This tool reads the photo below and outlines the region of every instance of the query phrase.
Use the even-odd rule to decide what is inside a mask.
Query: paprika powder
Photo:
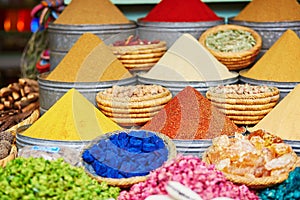
[[[170,101],[166,104],[164,108],[142,127],[141,129],[154,131],[162,133],[168,136],[172,139],[185,139],[189,140],[194,139],[211,139],[224,134],[231,136],[235,134],[244,132],[244,127],[239,128],[225,115],[219,111],[217,107],[213,106],[209,100],[207,99],[199,92],[191,86],[188,86],[180,92]]]
[[[216,15],[207,5],[200,0],[184,0],[186,1],[178,0],[163,0],[155,6],[142,20],[143,21],[158,22],[191,22],[210,21],[214,21],[222,19]]]

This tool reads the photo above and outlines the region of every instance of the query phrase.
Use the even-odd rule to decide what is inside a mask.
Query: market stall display
[[[15,139],[14,135],[11,132],[7,131],[3,131],[5,132],[0,132],[0,167],[5,167],[8,162],[16,158],[17,154],[17,148],[15,144],[14,145]]]
[[[152,68],[159,59],[163,56],[167,49],[165,41],[161,41],[157,40],[150,41],[146,39],[142,39],[137,36],[132,35],[124,40],[119,40],[112,43],[109,47],[117,57],[122,63],[126,69],[128,69],[132,74],[138,73],[142,73],[146,72]]]
[[[133,86],[113,86],[113,87],[97,93],[96,99],[97,105],[101,112],[118,124],[122,126],[141,126],[150,120],[154,116],[171,100],[172,96],[171,92],[166,88],[159,85],[135,85]]]
[[[266,1],[258,0],[253,0],[246,5],[237,15],[233,17],[228,19],[228,23],[238,25],[245,26],[255,30],[262,38],[262,46],[259,57],[263,55],[281,36],[286,30],[290,29],[296,32],[300,37],[300,6],[297,0],[264,0]]]
[[[275,87],[261,85],[257,86],[246,84],[234,84],[232,85],[228,85],[222,86],[212,87],[207,91],[206,96],[212,103],[215,106],[235,123],[239,125],[248,125],[252,126],[258,123],[262,119],[275,107],[279,100],[279,89]]]
[[[200,35],[199,42],[206,48],[222,63],[227,66],[228,70],[239,70],[247,67],[252,64],[255,60],[260,50],[262,45],[262,41],[261,37],[257,32],[250,28],[244,26],[234,25],[220,25],[212,27],[208,29]]]
[[[249,187],[258,189],[273,186],[284,181],[288,178],[290,172],[294,170],[296,166],[298,157],[296,153],[293,151],[291,146],[287,144],[280,138],[270,133],[260,129],[256,131],[252,132],[248,135],[244,136],[240,134],[236,134],[232,139],[225,135],[214,138],[212,145],[204,152],[203,159],[206,163],[215,165],[217,169],[223,172],[227,179],[238,184],[244,184]]]
[[[50,55],[50,69],[53,70],[60,62],[82,34],[89,32],[97,35],[100,39],[105,40],[113,37],[117,37],[120,39],[125,39],[130,35],[135,34],[136,28],[136,23],[127,19],[127,17],[122,13],[118,7],[108,0],[102,0],[101,2],[97,0],[88,0],[84,1],[76,0],[72,0],[53,23],[49,24],[48,32]],[[68,37],[64,36],[68,35]]]
[[[146,16],[137,20],[137,24],[138,26],[137,30],[140,37],[149,39],[150,40],[157,39],[162,40],[167,42],[168,49],[182,34],[186,33],[190,34],[198,39],[202,32],[209,28],[220,24],[224,24],[224,19],[216,15],[206,4],[201,1],[195,0],[182,1],[178,0],[163,0],[158,3]]]
[[[156,132],[130,129],[131,130],[125,130],[108,133],[95,139],[84,149],[82,154],[83,164],[88,174],[100,182],[104,181],[111,185],[118,186],[124,188],[129,187],[136,183],[146,180],[150,171],[154,170],[161,166],[162,164],[175,158],[176,154],[175,144],[166,136]],[[113,157],[116,159],[111,159]]]

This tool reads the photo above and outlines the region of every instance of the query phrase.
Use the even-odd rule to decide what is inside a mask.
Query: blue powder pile
[[[300,167],[297,167],[294,171],[290,172],[288,179],[281,183],[272,187],[267,188],[259,191],[259,195],[260,199],[265,200],[284,200],[289,199],[293,200],[296,199],[300,199]]]
[[[149,174],[149,172],[161,166],[168,158],[168,150],[163,140],[152,132],[141,130],[131,130],[129,133],[122,131],[112,135],[108,138],[101,139],[95,144],[88,149],[85,150],[82,157],[85,162],[92,166],[96,174],[102,177],[113,178],[127,178],[137,176],[144,176]]]

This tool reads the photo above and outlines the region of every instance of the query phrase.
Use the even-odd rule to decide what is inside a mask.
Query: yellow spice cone
[[[90,102],[81,94],[75,89],[71,89],[63,96],[45,113],[32,125],[25,131],[24,130],[23,135],[35,138],[45,139],[52,140],[68,140],[72,141],[83,140],[91,140],[95,138],[100,135],[117,130],[123,129],[106,116],[100,111]]]

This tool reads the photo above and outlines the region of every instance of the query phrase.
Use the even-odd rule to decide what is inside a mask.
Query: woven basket
[[[226,65],[229,70],[239,70],[247,67],[254,62],[260,50],[261,50],[262,42],[261,36],[255,31],[252,29],[247,27],[236,25],[231,25],[225,24],[227,25],[219,25],[208,29],[200,36],[199,41],[202,45],[210,51],[219,61],[225,65]],[[216,33],[223,30],[243,30],[251,33],[254,38],[255,38],[256,42],[255,46],[254,46],[250,49],[246,51],[238,52],[218,52],[211,49],[206,46],[206,38],[211,34]]]
[[[16,158],[17,156],[17,149],[16,145],[12,145],[10,153],[8,156],[0,160],[0,165],[1,167],[5,167],[8,162]]]
[[[285,173],[278,176],[262,177],[255,178],[251,177],[242,176],[226,173],[222,171],[223,174],[225,175],[226,179],[234,183],[239,184],[243,184],[250,188],[255,189],[261,189],[273,186],[277,184],[281,183],[287,179],[289,175],[289,173]],[[299,159],[295,152],[295,157],[297,157],[296,161],[291,169],[289,169],[289,172],[293,171],[298,165],[299,167]],[[210,164],[214,164],[212,163],[211,163],[207,156],[207,152],[204,152],[202,159],[205,163]]]
[[[110,185],[112,186],[116,186],[122,188],[128,188],[134,184],[144,181],[148,178],[148,174],[147,176],[139,176],[127,178],[121,178],[119,179],[102,177],[97,175],[93,170],[92,172],[92,167],[82,160],[83,165],[87,174],[99,182],[105,182]],[[150,131],[155,134],[163,140],[168,149],[169,155],[168,153],[168,158],[167,162],[175,158],[177,153],[175,144],[167,136],[160,133]],[[84,150],[89,148],[99,141],[101,139],[109,138],[111,135],[119,133],[119,131],[115,131],[115,132],[108,133],[99,137],[91,144],[86,147],[82,152],[84,152]],[[122,130],[122,132],[124,131],[128,133],[131,130]],[[90,170],[87,169],[88,165],[89,167]]]
[[[32,124],[34,122],[39,118],[40,114],[39,109],[37,109],[33,111],[32,114],[21,122],[17,124],[6,130],[7,131],[11,132],[15,137],[16,135],[16,130],[20,127],[26,125]]]

